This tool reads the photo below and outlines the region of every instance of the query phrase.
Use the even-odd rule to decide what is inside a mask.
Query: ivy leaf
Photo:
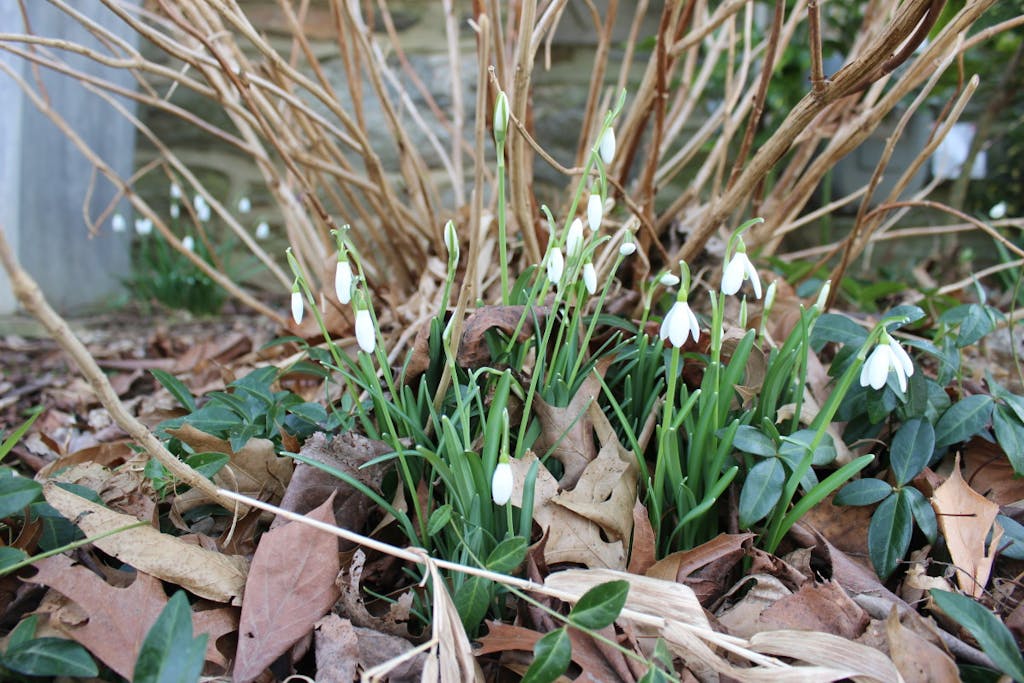
[[[30,676],[61,676],[94,677],[98,675],[98,668],[86,649],[76,642],[59,638],[45,637],[30,640],[11,645],[3,656],[2,665],[9,669]]]
[[[485,563],[485,567],[489,570],[500,573],[509,573],[515,570],[524,561],[528,546],[527,540],[519,535],[504,540],[490,553]]]
[[[931,504],[923,494],[915,488],[911,487],[907,487],[901,492],[906,496],[911,508],[912,515],[918,526],[929,541],[934,544],[937,537],[937,519],[933,508]]]
[[[179,590],[168,601],[151,627],[140,649],[134,670],[133,681],[137,683],[195,683],[200,677],[204,664],[208,633],[193,638],[192,612],[184,591]]]
[[[910,420],[903,424],[893,437],[889,458],[897,486],[903,486],[920,473],[928,463],[934,451],[935,441],[935,431],[930,423],[919,418]]]
[[[1024,660],[1009,629],[993,614],[973,599],[966,596],[937,589],[932,589],[928,592],[940,609],[956,621],[975,638],[983,650],[1002,671],[1018,681],[1024,681]]]
[[[568,669],[571,656],[571,645],[569,635],[564,627],[550,632],[536,642],[534,649],[534,660],[524,675],[521,683],[552,683]]]
[[[755,427],[748,425],[741,425],[736,430],[733,440],[733,447],[742,452],[765,457],[774,456],[777,451],[774,441],[760,430]]]
[[[912,532],[911,510],[909,500],[902,491],[885,499],[876,510],[869,525],[868,536],[868,548],[870,558],[878,576],[884,580],[888,578],[905,555],[910,543]]]
[[[604,583],[596,586],[587,591],[579,600],[569,613],[568,618],[573,625],[592,630],[599,630],[613,623],[620,613],[625,604],[629,589],[629,583],[623,579]]]
[[[1003,450],[1017,475],[1024,475],[1024,425],[1019,420],[1013,409],[1003,405],[996,405],[993,415],[993,429],[997,442]]]
[[[779,458],[770,458],[756,463],[748,472],[741,491],[739,503],[739,524],[741,528],[748,528],[766,516],[774,507],[781,496],[785,475],[784,466]]]
[[[972,395],[964,398],[947,409],[939,420],[935,428],[935,448],[942,448],[965,441],[983,430],[989,421],[993,408],[993,401],[991,397],[986,395]]]
[[[859,506],[870,505],[881,501],[893,492],[893,487],[886,482],[878,479],[870,478],[851,482],[842,488],[836,495],[833,501],[834,505]]]
[[[12,472],[11,476],[0,476],[0,519],[16,514],[32,503],[40,497],[42,488],[40,483],[22,476],[15,476]]]
[[[471,576],[454,592],[453,601],[465,627],[466,631],[471,634],[475,633],[486,613],[490,602],[491,594],[491,581],[478,576]]]

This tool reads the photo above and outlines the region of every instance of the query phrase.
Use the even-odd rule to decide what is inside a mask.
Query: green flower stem
[[[506,214],[504,141],[496,142],[497,164],[497,183],[498,205],[497,211],[498,231],[498,241],[502,300],[502,305],[510,305],[510,298],[507,247]]]
[[[121,532],[146,526],[151,526],[149,522],[139,520],[139,522],[127,525],[103,532],[97,535],[78,540],[36,555],[16,563],[0,569],[0,577],[17,571],[36,562],[94,542]]]

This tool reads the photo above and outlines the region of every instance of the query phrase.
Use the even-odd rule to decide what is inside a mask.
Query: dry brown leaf
[[[440,572],[424,552],[424,563],[428,572],[432,588],[433,603],[432,608],[431,637],[421,680],[425,682],[460,683],[467,681],[483,681],[483,674],[474,656],[469,639],[462,625],[461,618],[450,596],[445,582]],[[377,668],[382,672],[393,669],[393,664],[389,662]],[[400,663],[407,655],[391,661]]]
[[[186,423],[179,428],[167,431],[198,452],[215,452],[230,455],[230,462],[214,476],[214,482],[223,488],[263,500],[278,501],[283,495],[292,473],[293,463],[291,459],[277,456],[273,442],[267,439],[252,438],[237,452],[233,451],[228,442],[201,431]]]
[[[835,506],[831,503],[835,495],[831,495],[810,509],[800,520],[801,525],[812,528],[818,532],[834,546],[847,554],[862,558],[868,558],[867,531],[874,510],[869,506],[856,507],[852,506]]]
[[[781,598],[761,612],[758,619],[760,631],[779,630],[803,630],[827,633],[852,640],[860,636],[868,626],[870,618],[846,593],[837,583],[830,581],[818,584],[807,582],[795,593]]]
[[[95,573],[61,554],[39,561],[33,565],[38,572],[27,581],[45,585],[67,597],[71,601],[51,612],[50,624],[62,633],[80,643],[119,675],[131,679],[139,650],[150,628],[167,602],[167,597],[159,580],[142,572],[137,572],[133,583],[125,588],[112,586]],[[209,633],[206,659],[224,666],[224,658],[214,647],[218,636],[235,629],[236,621],[221,609],[192,614],[195,634]]]
[[[897,612],[894,608],[885,623],[886,632],[890,657],[907,683],[957,683],[960,679],[959,671],[954,660],[943,650],[905,626],[900,621]]]
[[[571,646],[571,659],[584,672],[575,680],[586,681],[625,681],[636,680],[631,676],[627,676],[628,671],[623,671],[621,666],[612,666],[605,655],[595,645],[595,640],[575,629],[568,629]],[[536,643],[544,634],[531,629],[492,621],[487,621],[488,634],[478,639],[479,645],[474,651],[477,657],[496,652],[503,653],[511,651],[532,652]]]
[[[637,574],[645,574],[656,561],[656,545],[657,541],[647,509],[638,498],[634,506],[633,513],[633,535],[631,543],[629,563],[627,572]]]
[[[762,612],[779,600],[791,594],[790,590],[776,577],[764,574],[756,574],[743,577],[733,588],[731,592],[737,592],[741,589],[746,591],[740,600],[716,614],[718,621],[734,635],[748,637],[761,630],[759,619]]]
[[[847,677],[856,677],[860,680],[873,680],[882,683],[890,683],[902,681],[900,673],[892,661],[883,653],[875,649],[838,636],[825,633],[791,630],[759,632],[750,638],[751,647],[763,653],[792,658],[815,666],[848,671]]]
[[[553,407],[538,396],[534,398],[533,409],[540,423],[541,431],[533,447],[536,452],[548,454],[563,464],[564,473],[558,484],[564,488],[571,488],[575,486],[587,465],[597,457],[597,450],[593,438],[593,428],[586,413],[595,398],[590,392],[580,390],[574,396],[567,407]]]
[[[358,678],[357,668],[360,663],[358,638],[350,621],[330,612],[315,623],[314,630],[316,669],[316,680],[346,682],[353,681]]]
[[[547,468],[539,464],[534,491],[534,520],[546,534],[544,549],[544,559],[549,566],[560,563],[577,563],[592,567],[604,567],[620,569],[625,567],[625,552],[623,541],[605,541],[597,524],[551,501],[559,492],[558,484]],[[513,505],[522,506],[524,480],[532,464],[539,461],[531,450],[524,455],[511,461],[515,484],[511,501]]]
[[[670,581],[681,581],[703,567],[720,559],[734,557],[743,552],[743,544],[755,537],[754,533],[730,534],[722,533],[711,540],[689,550],[674,552],[660,560],[645,572],[647,576]]]
[[[1024,500],[1024,477],[1016,476],[1012,465],[1001,447],[979,437],[969,441],[962,449],[963,467],[963,476],[972,488],[1000,506],[1009,506]]]
[[[199,596],[215,601],[236,604],[245,584],[248,562],[242,557],[225,555],[195,546],[146,526],[126,530],[93,542],[96,547],[143,572],[180,586]],[[51,481],[43,484],[43,492],[47,502],[75,524],[89,537],[139,522],[136,518],[115,512],[64,490]]]
[[[550,306],[533,307],[528,313],[524,306],[487,306],[474,310],[465,320],[456,360],[459,366],[467,368],[478,368],[490,362],[491,353],[486,341],[486,333],[493,329],[499,330],[509,337],[518,332],[517,341],[523,341],[532,336],[535,322],[542,324],[550,312]]]
[[[993,529],[999,506],[973,490],[963,479],[960,473],[960,460],[957,456],[951,476],[933,494],[931,501],[956,571],[957,580],[962,591],[975,598],[980,598],[987,584],[1002,534],[1002,527],[998,525]],[[990,530],[992,534],[991,542],[987,547],[985,542]]]
[[[240,681],[252,680],[296,642],[310,632],[317,620],[330,610],[338,596],[335,580],[340,570],[336,536],[298,522],[290,522],[264,534],[257,548],[246,584],[239,629],[239,640],[233,677]],[[330,499],[307,516],[311,519],[333,524],[332,500]]]

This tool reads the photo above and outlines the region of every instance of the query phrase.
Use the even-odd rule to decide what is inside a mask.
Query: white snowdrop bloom
[[[616,140],[613,128],[609,127],[605,131],[600,140],[599,145],[599,153],[606,166],[613,161],[616,150]]]
[[[376,333],[372,317],[368,309],[357,309],[355,316],[355,331],[356,339],[360,348],[367,353],[373,353],[376,343]]]
[[[183,237],[181,242],[184,249],[190,252],[194,251],[195,245],[194,239],[191,235],[187,235]]]
[[[181,199],[183,195],[181,187],[175,182],[172,182],[169,187],[169,193],[171,198],[175,200]]]
[[[237,208],[240,213],[250,213],[252,206],[251,201],[248,196],[243,196],[238,200]]]
[[[170,217],[177,220],[180,216],[180,205],[176,202],[172,202],[169,208]]]
[[[680,278],[672,273],[670,272],[666,272],[660,276],[659,281],[663,286],[668,287],[672,287],[678,285],[680,282]]]
[[[446,224],[444,230],[444,239],[445,245],[449,254],[449,260],[454,263],[458,263],[460,256],[460,247],[455,226],[453,221],[449,220]]]
[[[270,237],[270,228],[269,224],[265,221],[261,221],[257,226],[255,232],[255,237],[259,240],[264,240]]]
[[[499,91],[495,103],[493,118],[493,131],[495,139],[500,142],[505,142],[509,120],[509,105],[507,96],[504,91]]]
[[[599,194],[590,194],[587,206],[587,216],[590,229],[595,232],[599,230],[603,219],[604,208],[603,203]]]
[[[998,220],[1003,218],[1006,216],[1008,208],[1005,201],[1002,201],[992,206],[989,212],[989,217],[993,220]]]
[[[564,258],[560,248],[554,247],[549,250],[546,267],[548,280],[553,284],[558,284],[561,280],[564,269]]]
[[[201,222],[205,222],[209,220],[211,216],[211,210],[203,195],[197,194],[193,200],[193,206],[196,212],[198,220]]]
[[[619,254],[625,257],[634,254],[637,248],[631,233],[627,233],[619,247]]]
[[[337,298],[341,304],[347,304],[350,302],[353,282],[353,274],[350,262],[347,260],[338,260],[335,277],[335,289]]]
[[[755,298],[761,298],[761,286],[758,274],[752,263],[743,250],[738,250],[726,266],[722,277],[721,290],[723,294],[730,295],[737,293],[745,279],[750,279],[754,292]]]
[[[698,320],[686,301],[677,300],[664,317],[660,330],[660,336],[662,340],[668,339],[672,345],[678,348],[682,346],[691,335],[695,342],[699,340],[700,332]]]
[[[897,341],[890,334],[886,333],[864,363],[860,375],[860,384],[864,387],[870,386],[874,389],[878,390],[885,386],[890,370],[895,372],[900,389],[905,392],[907,388],[907,378],[913,375],[914,369],[913,362],[907,353]]]
[[[293,319],[296,325],[300,325],[302,321],[304,312],[304,304],[302,295],[297,285],[292,289],[291,300],[291,311]]]
[[[115,213],[111,220],[111,229],[115,232],[125,232],[127,229],[127,222],[123,215],[119,213]]]
[[[510,463],[506,462],[499,462],[495,468],[492,478],[492,500],[497,505],[504,505],[508,503],[511,498],[514,485],[514,479]]]
[[[582,279],[589,294],[593,295],[596,291],[597,287],[597,277],[595,268],[592,262],[588,262],[583,265],[582,272]]]
[[[151,219],[147,218],[139,218],[135,220],[134,225],[136,233],[141,236],[149,235],[152,231],[153,227],[153,223]]]
[[[575,218],[571,224],[567,234],[566,243],[566,254],[569,258],[573,258],[579,255],[582,250],[583,244],[583,223],[579,218]]]

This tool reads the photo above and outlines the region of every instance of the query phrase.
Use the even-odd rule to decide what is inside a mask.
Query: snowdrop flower
[[[499,91],[495,103],[493,118],[493,131],[495,140],[499,145],[503,144],[506,138],[509,119],[509,106],[508,99],[504,91]]]
[[[115,213],[111,220],[111,227],[114,232],[125,232],[127,228],[127,223],[123,215],[119,213]]]
[[[293,284],[291,296],[291,311],[293,319],[296,325],[300,325],[302,321],[304,312],[304,304],[297,278]]]
[[[597,286],[597,277],[595,268],[592,262],[588,262],[583,265],[582,272],[582,278],[588,293],[592,295],[596,292]]]
[[[553,284],[557,285],[560,281],[562,277],[564,269],[564,259],[560,248],[554,247],[549,249],[546,267],[548,280]]]
[[[182,198],[183,195],[181,187],[175,182],[170,183],[169,191],[170,197],[174,200],[178,200]]]
[[[992,206],[989,212],[989,217],[993,220],[999,220],[1006,216],[1008,207],[1005,201],[1002,201]]]
[[[495,468],[492,478],[492,500],[497,505],[504,505],[508,503],[511,498],[514,485],[514,479],[510,463],[503,459]]]
[[[660,330],[660,336],[662,340],[668,339],[672,345],[678,348],[682,346],[691,335],[695,342],[699,340],[700,332],[698,320],[685,300],[677,299],[664,318]]]
[[[251,201],[248,196],[243,196],[238,200],[237,208],[240,213],[250,213],[252,206]]]
[[[340,253],[335,276],[335,290],[337,298],[341,304],[347,304],[350,302],[353,282],[353,274],[350,262],[346,259],[341,258]]]
[[[356,339],[360,348],[368,354],[373,353],[376,343],[376,332],[372,317],[369,310],[365,308],[356,309],[355,320],[355,331]]]
[[[619,254],[624,257],[634,254],[636,251],[636,244],[632,234],[627,232],[624,237],[622,242],[619,247]]]
[[[914,369],[913,362],[907,353],[902,347],[890,334],[886,332],[868,358],[862,368],[860,375],[860,385],[864,387],[870,386],[874,389],[878,390],[885,386],[890,370],[895,372],[900,389],[905,392],[907,388],[907,378],[913,375]]]
[[[136,233],[141,236],[149,235],[152,231],[153,227],[153,223],[151,219],[147,218],[139,218],[135,220],[134,225]]]
[[[665,272],[660,276],[659,281],[663,286],[668,287],[672,287],[678,285],[680,282],[680,278],[672,273],[670,272]]]
[[[603,217],[603,202],[599,193],[594,193],[589,196],[587,207],[587,216],[590,229],[594,232],[599,231]]]
[[[831,280],[827,280],[823,285],[815,302],[814,307],[820,310],[824,310],[824,309],[829,297],[831,288]]]
[[[608,127],[603,134],[599,143],[599,153],[606,166],[612,163],[616,150],[616,140],[613,128]]]
[[[196,212],[198,220],[201,222],[207,222],[211,216],[211,210],[203,195],[198,194],[194,196],[193,205]]]
[[[761,286],[758,274],[752,263],[747,256],[742,241],[740,241],[735,254],[726,266],[722,277],[721,290],[723,294],[730,295],[737,293],[745,279],[750,279],[754,292],[755,298],[761,298]]]
[[[180,205],[176,202],[172,202],[169,208],[170,217],[177,220],[180,216]]]
[[[456,230],[453,221],[449,220],[444,227],[444,240],[449,256],[449,262],[454,264],[458,263],[460,256],[460,247]]]
[[[583,224],[580,218],[575,218],[571,224],[567,234],[566,243],[566,253],[569,258],[573,258],[579,255],[582,250],[583,244]]]
[[[183,237],[181,242],[184,249],[190,252],[194,251],[195,245],[194,239],[191,235],[187,235]]]
[[[263,240],[267,239],[270,235],[270,229],[269,224],[265,221],[261,221],[257,226],[255,232],[255,237],[259,240]]]

